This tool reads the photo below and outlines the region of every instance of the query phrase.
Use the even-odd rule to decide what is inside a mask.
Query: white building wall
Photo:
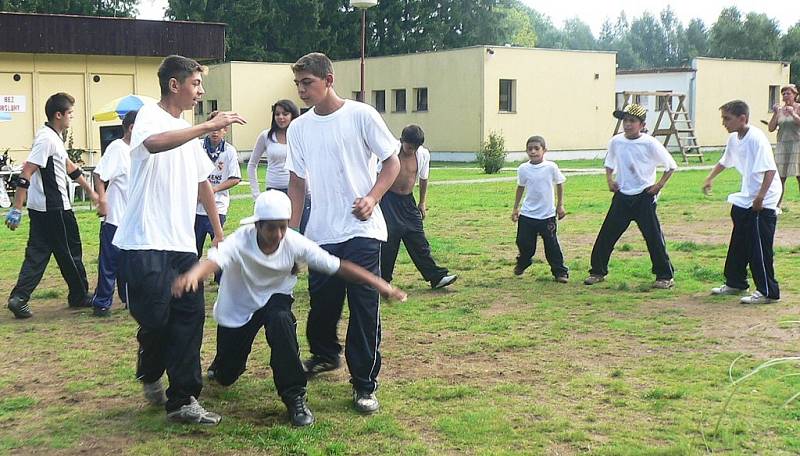
[[[694,109],[692,81],[695,75],[695,71],[683,71],[679,72],[656,72],[629,74],[616,74],[616,93],[636,91],[644,92],[667,91],[686,94],[687,98],[685,102],[687,108],[692,119],[694,119]],[[649,110],[646,122],[649,128],[653,129],[658,118],[657,103],[654,96],[641,98],[641,104]],[[674,105],[673,110],[678,106]]]

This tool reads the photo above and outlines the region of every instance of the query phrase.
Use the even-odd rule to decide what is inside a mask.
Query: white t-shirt
[[[295,263],[307,264],[310,269],[330,275],[334,274],[339,270],[340,260],[297,232],[288,229],[276,251],[268,255],[263,253],[258,246],[256,229],[254,225],[246,225],[238,229],[215,248],[210,249],[208,254],[209,260],[214,261],[224,271],[213,312],[215,320],[223,327],[236,328],[243,326],[252,318],[253,313],[264,307],[272,295],[277,293],[291,295],[298,277],[290,273]]]
[[[426,180],[429,178],[430,162],[430,154],[429,150],[420,145],[416,152],[417,169],[416,178],[418,180]],[[377,171],[379,174],[382,169],[382,162],[378,162],[377,167]],[[400,148],[398,153],[402,151],[402,142]]]
[[[526,194],[519,214],[526,217],[543,220],[556,216],[554,189],[557,184],[561,184],[567,180],[554,162],[543,160],[540,164],[523,163],[518,168],[518,185],[526,187]]]
[[[208,177],[212,186],[216,186],[225,181],[232,178],[236,178],[241,179],[241,173],[238,161],[238,155],[235,147],[226,141],[224,149],[218,157],[213,170]],[[225,190],[214,193],[216,206],[217,210],[220,215],[226,215],[230,204],[229,190]],[[202,204],[198,202],[197,206],[196,213],[200,215],[207,215],[206,211]]]
[[[107,208],[106,223],[119,227],[127,207],[128,195],[128,183],[131,164],[130,153],[130,147],[120,138],[108,145],[104,154],[101,158],[94,171],[103,181],[108,182],[106,190]]]
[[[363,237],[386,241],[387,233],[385,222],[378,204],[367,221],[361,221],[352,214],[352,207],[356,198],[367,196],[376,182],[376,163],[374,155],[382,162],[397,153],[397,141],[375,109],[367,104],[346,99],[342,107],[329,115],[321,116],[310,110],[290,124],[287,133],[289,150],[285,167],[300,177],[311,181],[311,198],[314,205],[306,229],[306,236],[320,244],[340,243],[356,237]]]
[[[646,189],[656,183],[656,169],[658,165],[662,165],[666,171],[677,169],[677,164],[670,154],[659,141],[647,134],[642,134],[639,138],[632,140],[625,138],[624,133],[620,133],[612,138],[608,147],[608,152],[605,159],[605,167],[614,170],[616,181],[620,188],[620,192],[626,195],[634,195],[642,193]]]
[[[198,184],[206,181],[213,167],[199,139],[193,139],[174,149],[151,154],[143,144],[147,138],[160,133],[188,128],[190,124],[182,118],[176,118],[155,104],[146,104],[139,111],[134,125],[131,143],[131,174],[128,207],[112,244],[124,250],[152,250],[196,253],[194,226],[195,214],[198,198]]]
[[[66,163],[68,158],[63,140],[53,129],[47,126],[42,126],[37,132],[27,161],[38,166],[39,170],[32,175],[27,198],[27,205],[28,209],[44,212],[48,210],[67,210],[71,209],[68,189],[69,185],[69,178],[66,172]]]
[[[765,171],[777,170],[770,143],[765,134],[758,128],[748,125],[748,131],[742,140],[738,138],[738,133],[734,132],[729,136],[725,150],[718,164],[727,168],[734,167],[742,176],[741,191],[729,195],[727,199],[730,203],[742,208],[750,208],[761,187]],[[764,199],[763,206],[769,209],[776,209],[782,192],[780,180],[776,173]]]

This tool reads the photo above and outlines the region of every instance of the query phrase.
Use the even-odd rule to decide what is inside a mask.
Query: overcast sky
[[[549,16],[555,25],[560,27],[565,20],[576,16],[590,25],[595,35],[599,34],[604,19],[615,20],[621,11],[625,11],[629,21],[647,11],[656,14],[669,5],[686,25],[692,18],[699,17],[704,21],[707,27],[711,26],[718,16],[721,9],[731,5],[736,6],[745,14],[752,11],[763,13],[778,21],[782,31],[800,21],[800,3],[788,0],[619,0],[521,0],[538,11]],[[168,0],[140,0],[138,17],[144,19],[162,19]]]

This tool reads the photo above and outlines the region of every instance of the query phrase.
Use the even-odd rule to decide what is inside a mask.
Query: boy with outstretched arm
[[[773,243],[777,220],[776,210],[782,193],[781,181],[776,178],[777,168],[769,141],[762,131],[748,124],[749,118],[749,107],[744,101],[736,100],[727,103],[720,107],[723,125],[730,134],[723,155],[705,180],[703,189],[706,194],[710,193],[714,178],[727,168],[733,167],[742,175],[740,191],[729,195],[727,200],[731,205],[731,216],[733,227],[724,268],[725,284],[712,289],[712,295],[738,295],[746,292],[749,287],[747,276],[748,264],[757,289],[752,295],[741,298],[740,302],[747,304],[768,304],[780,300],[780,292],[773,265]]]
[[[392,185],[380,201],[380,206],[386,222],[388,236],[381,249],[381,277],[388,282],[392,281],[395,264],[401,240],[405,245],[408,253],[419,272],[433,289],[444,288],[456,281],[457,275],[449,273],[448,269],[437,265],[431,255],[431,249],[424,232],[423,223],[427,210],[426,201],[430,161],[430,153],[423,145],[424,133],[420,126],[410,125],[402,129],[400,150],[398,156],[400,163],[400,172]],[[419,179],[419,204],[414,200],[413,189]]]
[[[6,216],[5,225],[13,231],[21,224],[23,204],[27,203],[30,225],[29,237],[17,282],[8,298],[8,309],[19,319],[29,318],[33,316],[28,302],[34,289],[38,286],[50,260],[51,255],[55,257],[59,268],[69,288],[68,307],[91,307],[91,297],[88,293],[88,281],[82,258],[82,245],[78,225],[71,204],[68,179],[77,182],[96,205],[98,198],[82,175],[82,170],[70,160],[64,146],[63,133],[70,125],[73,115],[75,100],[70,94],[57,93],[49,97],[45,105],[45,111],[48,121],[37,132],[29,155],[20,174],[13,206]]]
[[[384,297],[405,300],[405,294],[364,269],[346,260],[340,260],[297,232],[287,229],[291,213],[291,203],[287,195],[277,190],[268,190],[257,197],[253,216],[242,220],[243,226],[209,252],[209,259],[201,262],[176,280],[173,291],[176,295],[195,290],[209,274],[224,270],[213,314],[218,323],[216,356],[208,370],[208,378],[226,386],[233,384],[245,370],[252,344],[259,331],[263,328],[270,348],[270,365],[277,391],[288,410],[291,425],[304,426],[313,424],[314,418],[306,403],[306,391],[307,381],[300,357],[296,333],[296,321],[291,309],[293,301],[293,290],[297,280],[295,273],[297,264],[307,264],[311,270],[352,282],[366,284],[377,289]]]
[[[176,298],[171,295],[174,278],[187,271],[198,261],[194,233],[195,210],[198,200],[204,205],[215,232],[214,244],[224,239],[211,186],[207,178],[214,168],[197,137],[235,123],[244,124],[245,120],[235,113],[221,113],[211,120],[192,126],[180,116],[183,112],[192,109],[204,93],[202,82],[205,69],[195,61],[181,56],[172,55],[165,58],[158,70],[161,98],[158,104],[143,106],[138,113],[131,139],[131,170],[130,199],[123,221],[114,238],[114,245],[121,249],[118,278],[123,283],[130,312],[139,325],[137,379],[142,380],[145,398],[153,405],[164,405],[169,421],[214,425],[222,419],[219,415],[205,410],[196,400],[202,389],[200,357],[205,311],[203,287]],[[165,394],[161,378],[166,370],[170,385]]]
[[[652,272],[657,276],[652,288],[667,289],[674,287],[674,271],[666,249],[666,245],[656,211],[658,195],[678,166],[664,146],[651,136],[643,133],[647,111],[642,105],[629,104],[622,110],[614,111],[613,116],[622,120],[623,132],[613,137],[609,144],[608,151],[605,161],[606,175],[609,191],[613,192],[612,202],[592,250],[590,276],[584,280],[584,284],[592,285],[603,281],[608,272],[608,262],[615,245],[632,221],[636,222],[645,240],[652,264]],[[665,168],[661,178],[656,183],[656,168],[660,165]]]

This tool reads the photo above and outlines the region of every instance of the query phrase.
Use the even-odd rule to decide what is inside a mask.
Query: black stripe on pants
[[[568,276],[568,269],[564,264],[563,256],[561,248],[557,238],[557,226],[556,217],[552,217],[547,219],[536,219],[520,215],[518,222],[516,241],[519,252],[517,259],[517,265],[520,269],[524,269],[530,266],[536,250],[537,237],[542,236],[546,259],[551,268],[551,272],[555,277]]]
[[[169,387],[166,392],[167,397],[166,410],[170,412],[190,402],[189,396],[198,397],[202,389],[200,354],[205,316],[204,296],[202,283],[195,292],[187,292],[180,298],[174,298],[170,291],[175,278],[190,269],[198,260],[195,252],[177,252],[146,250],[120,250],[118,280],[122,281],[131,315],[140,326],[137,336],[139,347],[136,377],[146,383],[151,383],[159,379],[166,370],[169,380]]]
[[[425,235],[422,218],[413,195],[414,194],[402,195],[387,190],[379,205],[387,225],[388,236],[387,241],[381,246],[381,275],[384,280],[391,282],[401,239],[404,244],[412,261],[425,280],[433,284],[437,283],[448,274],[448,270],[437,265],[431,255],[430,245]]]
[[[611,204],[592,250],[590,274],[604,276],[608,274],[608,261],[616,243],[629,226],[631,221],[635,221],[645,240],[652,264],[652,271],[658,279],[671,279],[674,275],[673,268],[666,250],[666,245],[656,211],[657,207],[655,196],[645,192],[635,195],[627,195],[617,192],[613,195]]]
[[[273,379],[279,396],[286,402],[295,397],[305,395],[307,382],[300,357],[296,331],[296,319],[291,310],[293,297],[283,294],[273,294],[266,305],[254,313],[248,323],[238,328],[217,327],[217,353],[209,369],[213,370],[217,381],[224,386],[232,385],[246,369],[247,360],[251,351],[254,340],[260,330],[264,328],[267,341],[270,348],[270,364],[273,374]]]
[[[381,337],[380,312],[380,296],[376,289],[367,285],[349,283],[336,276],[328,276],[312,270],[309,275],[310,308],[307,326],[307,336],[311,353],[326,360],[337,361],[341,350],[337,335],[337,326],[341,315],[346,295],[350,314],[346,339],[345,355],[354,388],[360,391],[373,392],[377,389],[377,378],[381,365],[381,358],[379,348]],[[381,275],[379,269],[381,241],[370,238],[357,237],[341,243],[321,245],[323,249],[342,259],[350,261],[366,269],[376,275]]]
[[[745,289],[749,287],[747,279],[748,264],[757,290],[765,296],[774,299],[780,299],[779,285],[775,278],[773,263],[774,254],[773,249],[773,243],[777,220],[777,216],[774,210],[764,209],[758,212],[733,205],[731,209],[731,217],[733,226],[726,259],[724,273],[727,286],[739,289]]]
[[[82,246],[77,222],[73,210],[55,210],[44,212],[29,209],[30,229],[25,255],[19,274],[17,283],[11,292],[11,296],[18,296],[27,301],[40,282],[52,254],[55,258],[61,273],[69,288],[68,303],[73,306],[81,304],[87,297],[88,289],[88,282],[84,265],[82,261]]]

